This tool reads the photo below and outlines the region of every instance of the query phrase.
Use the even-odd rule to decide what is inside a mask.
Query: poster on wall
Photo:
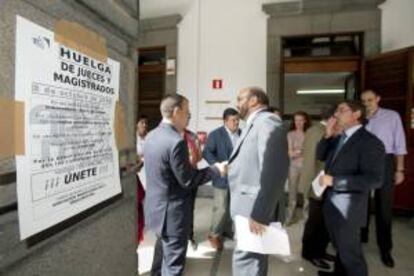
[[[17,15],[16,41],[15,100],[24,102],[25,155],[16,156],[18,211],[20,231],[20,238],[24,239],[50,227],[120,193],[121,193],[118,158],[114,129],[115,108],[119,93],[119,63],[108,58],[105,62],[96,60],[91,57],[56,42],[53,32]]]

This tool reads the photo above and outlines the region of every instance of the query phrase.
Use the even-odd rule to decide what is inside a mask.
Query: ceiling
[[[193,1],[198,1],[196,0],[140,0],[140,18],[143,19],[150,18],[159,17],[176,14],[185,15],[189,9]],[[261,4],[274,3],[302,1],[303,0],[248,0],[251,1],[256,1]]]
[[[140,0],[140,18],[142,19],[158,17],[169,15],[176,14],[184,15],[187,11],[191,5],[194,0]]]

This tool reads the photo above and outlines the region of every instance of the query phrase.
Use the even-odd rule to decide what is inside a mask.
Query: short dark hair
[[[351,100],[346,100],[341,102],[337,105],[341,104],[345,104],[354,112],[360,111],[361,112],[361,116],[358,119],[359,122],[363,125],[364,125],[368,122],[366,116],[366,110],[365,106],[361,103],[357,101]]]
[[[148,120],[148,116],[144,114],[140,114],[138,117],[137,123],[141,121],[142,120]]]
[[[366,93],[372,93],[376,96],[380,96],[378,92],[372,89],[368,89],[364,90],[361,94],[361,96]]]
[[[322,108],[320,114],[322,120],[327,120],[334,116],[335,112],[337,107],[334,105],[330,105]]]
[[[306,112],[302,111],[298,111],[293,114],[291,124],[289,130],[289,131],[296,130],[295,119],[294,121],[295,116],[301,116],[305,119],[304,130],[305,131],[309,128],[311,124],[311,120],[309,115]]]
[[[228,117],[233,116],[239,115],[238,111],[236,109],[232,108],[226,108],[223,113],[223,119],[224,121],[227,120]]]
[[[247,88],[249,92],[249,98],[252,97],[256,97],[259,103],[263,105],[268,106],[269,104],[269,99],[264,90],[258,87],[250,87],[248,88]]]
[[[164,96],[161,102],[160,109],[163,118],[171,118],[173,114],[174,109],[177,107],[182,108],[183,102],[188,101],[187,98],[179,94],[166,94],[168,95]]]

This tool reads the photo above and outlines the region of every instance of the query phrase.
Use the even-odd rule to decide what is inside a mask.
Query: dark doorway
[[[365,63],[365,78],[364,87],[367,89],[372,89],[381,95],[381,106],[397,111],[400,115],[405,129],[408,154],[405,159],[405,165],[406,169],[405,176],[405,182],[401,185],[396,186],[394,192],[394,199],[393,208],[399,210],[410,211],[414,211],[414,165],[414,132],[414,47],[412,47],[380,54],[367,59]]]
[[[363,56],[363,33],[339,33],[337,34],[328,34],[285,37],[282,40],[281,54],[282,58],[281,69],[281,82],[280,107],[287,117],[297,111],[301,110],[306,112],[316,119],[322,107],[336,103],[344,99],[351,99],[355,98],[360,89],[361,68]]]
[[[138,67],[139,71],[138,88],[138,117],[145,114],[148,118],[149,128],[150,130],[156,127],[161,120],[161,114],[159,108],[161,100],[165,93],[165,59],[166,61],[165,47],[153,47],[149,48],[139,48],[139,54]]]

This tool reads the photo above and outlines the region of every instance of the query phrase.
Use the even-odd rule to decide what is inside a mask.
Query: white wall
[[[382,24],[381,28],[382,42],[382,52],[398,49],[414,45],[414,0],[388,0],[383,4],[381,5],[382,13]]]
[[[178,92],[188,97],[191,104],[192,120],[190,124],[190,129],[198,131],[209,131],[222,124],[221,120],[208,120],[204,117],[221,117],[224,109],[230,106],[235,106],[237,91],[244,87],[254,85],[266,89],[266,15],[262,12],[260,1],[248,0],[194,0],[188,12],[178,26],[179,31],[178,48],[178,84],[177,82]],[[212,79],[223,79],[223,89],[218,91],[212,90]],[[227,104],[206,104],[207,100],[231,101]]]

